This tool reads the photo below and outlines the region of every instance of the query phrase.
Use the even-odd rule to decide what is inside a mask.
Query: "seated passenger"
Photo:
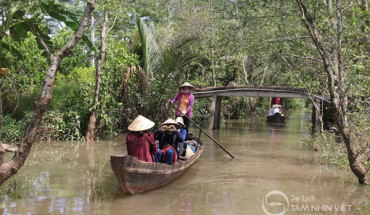
[[[179,129],[178,130],[183,138],[185,140],[187,133],[186,128],[185,130],[186,126],[185,125],[182,117],[178,117],[176,118],[176,122],[179,126]]]
[[[140,115],[128,126],[129,133],[126,138],[127,154],[131,156],[137,157],[139,160],[149,162],[154,162],[154,156],[157,152],[157,148],[155,143],[153,134],[152,134],[147,131],[155,125],[155,123],[144,117]]]
[[[273,105],[271,109],[269,111],[268,116],[272,116],[276,114],[274,113],[281,113],[281,106],[279,105]]]
[[[180,133],[179,133],[175,127],[179,125],[172,119],[168,119],[161,125],[160,129],[155,131],[154,134],[154,139],[159,141],[159,148],[158,152],[155,156],[156,162],[160,162],[164,161],[166,164],[171,165],[177,162],[179,155],[178,147],[180,143],[184,142],[184,141]]]
[[[186,139],[187,132],[186,127],[185,125],[182,117],[177,117],[176,119],[176,123],[177,123],[179,128],[178,130],[184,140]],[[178,145],[178,149],[180,157],[181,156],[185,156],[185,154],[187,146],[186,142],[184,141],[183,143]]]

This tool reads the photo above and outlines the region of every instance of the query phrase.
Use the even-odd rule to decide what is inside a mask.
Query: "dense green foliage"
[[[139,114],[146,116],[159,123],[174,111],[164,104],[176,94],[179,85],[185,81],[189,81],[197,87],[237,85],[307,87],[311,92],[328,96],[327,83],[319,57],[303,25],[295,1],[251,1],[247,0],[229,1],[214,0],[210,1],[182,1],[172,0],[160,1],[99,1],[94,16],[97,21],[95,29],[95,50],[87,36],[59,66],[52,101],[45,116],[40,137],[46,139],[80,139],[84,136],[89,118],[95,85],[95,65],[91,65],[91,50],[98,51],[101,20],[104,9],[110,11],[109,28],[106,56],[103,66],[102,87],[98,107],[98,119],[96,128],[98,136],[109,136],[125,131],[129,122]],[[38,97],[48,65],[48,58],[37,37],[37,31],[54,50],[61,47],[71,35],[82,12],[84,1],[40,1],[14,1],[11,6],[4,4],[0,10],[9,22],[2,22],[0,34],[2,48],[0,52],[1,66],[9,68],[9,75],[2,78],[2,94],[4,117],[1,135],[3,141],[10,142],[19,140],[30,117],[33,103]],[[349,84],[346,89],[351,101],[349,107],[354,114],[353,120],[368,110],[369,76],[368,72],[369,62],[366,50],[366,40],[368,32],[368,11],[363,11],[357,1],[346,1],[343,23],[343,50],[347,67]],[[224,98],[222,105],[222,112],[225,118],[245,118],[250,116],[251,108],[256,108],[256,112],[264,115],[269,105],[268,99],[242,98]],[[323,2],[307,1],[310,11],[315,13],[318,25],[325,38],[325,45],[329,46],[336,34],[336,27],[332,20],[335,15]],[[207,123],[209,100],[196,100],[194,108],[194,119],[201,124]],[[149,35],[153,36],[151,44],[157,45],[156,54],[152,58],[161,63],[149,71],[142,70],[153,62],[146,59],[146,53],[151,50],[147,46],[150,40]],[[293,99],[284,99],[284,105],[288,108],[310,108],[309,102]],[[27,23],[31,21],[38,24],[38,29],[22,28],[19,23]],[[280,56],[285,56],[294,69],[297,77],[291,72]],[[139,17],[145,28],[140,30],[137,25]]]

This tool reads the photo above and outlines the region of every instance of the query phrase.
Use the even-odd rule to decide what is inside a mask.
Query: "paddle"
[[[198,125],[190,118],[188,116],[184,115],[187,119],[188,119],[197,127],[208,137],[215,143],[223,150],[232,158],[236,158],[222,146],[213,138]],[[181,112],[171,101],[168,102],[177,110]]]

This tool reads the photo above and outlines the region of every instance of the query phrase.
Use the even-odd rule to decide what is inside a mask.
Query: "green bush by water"
[[[332,127],[331,130],[325,130],[324,135],[317,134],[312,138],[308,138],[304,139],[305,146],[310,149],[319,151],[322,157],[323,164],[335,165],[342,167],[348,167],[348,163],[347,152],[345,144],[342,142],[342,138],[338,132],[337,132],[335,127]],[[358,153],[358,157],[362,164],[365,169],[370,169],[370,147],[368,142],[369,138],[369,129],[368,125],[369,117],[366,113],[362,113],[356,112],[348,115],[349,119],[349,128],[351,132],[351,140],[352,144],[356,146],[356,149]]]

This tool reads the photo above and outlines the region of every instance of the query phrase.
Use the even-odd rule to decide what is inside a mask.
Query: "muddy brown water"
[[[248,120],[233,120],[225,121],[219,130],[209,131],[224,147],[237,158],[232,159],[202,134],[202,139],[205,145],[205,151],[198,161],[178,179],[165,187],[141,194],[131,195],[122,193],[110,165],[110,154],[125,152],[124,135],[112,140],[95,142],[94,146],[89,146],[82,142],[62,142],[36,143],[24,167],[13,177],[1,186],[2,197],[0,214],[60,214],[185,214],[257,214],[313,214],[357,214],[364,209],[361,214],[370,214],[369,203],[369,187],[359,186],[350,171],[320,164],[320,155],[304,148],[302,138],[307,134],[309,123],[309,113],[301,112],[290,113],[290,118],[285,126],[267,125],[262,117],[252,122]],[[198,130],[193,127],[192,132],[198,134]]]

